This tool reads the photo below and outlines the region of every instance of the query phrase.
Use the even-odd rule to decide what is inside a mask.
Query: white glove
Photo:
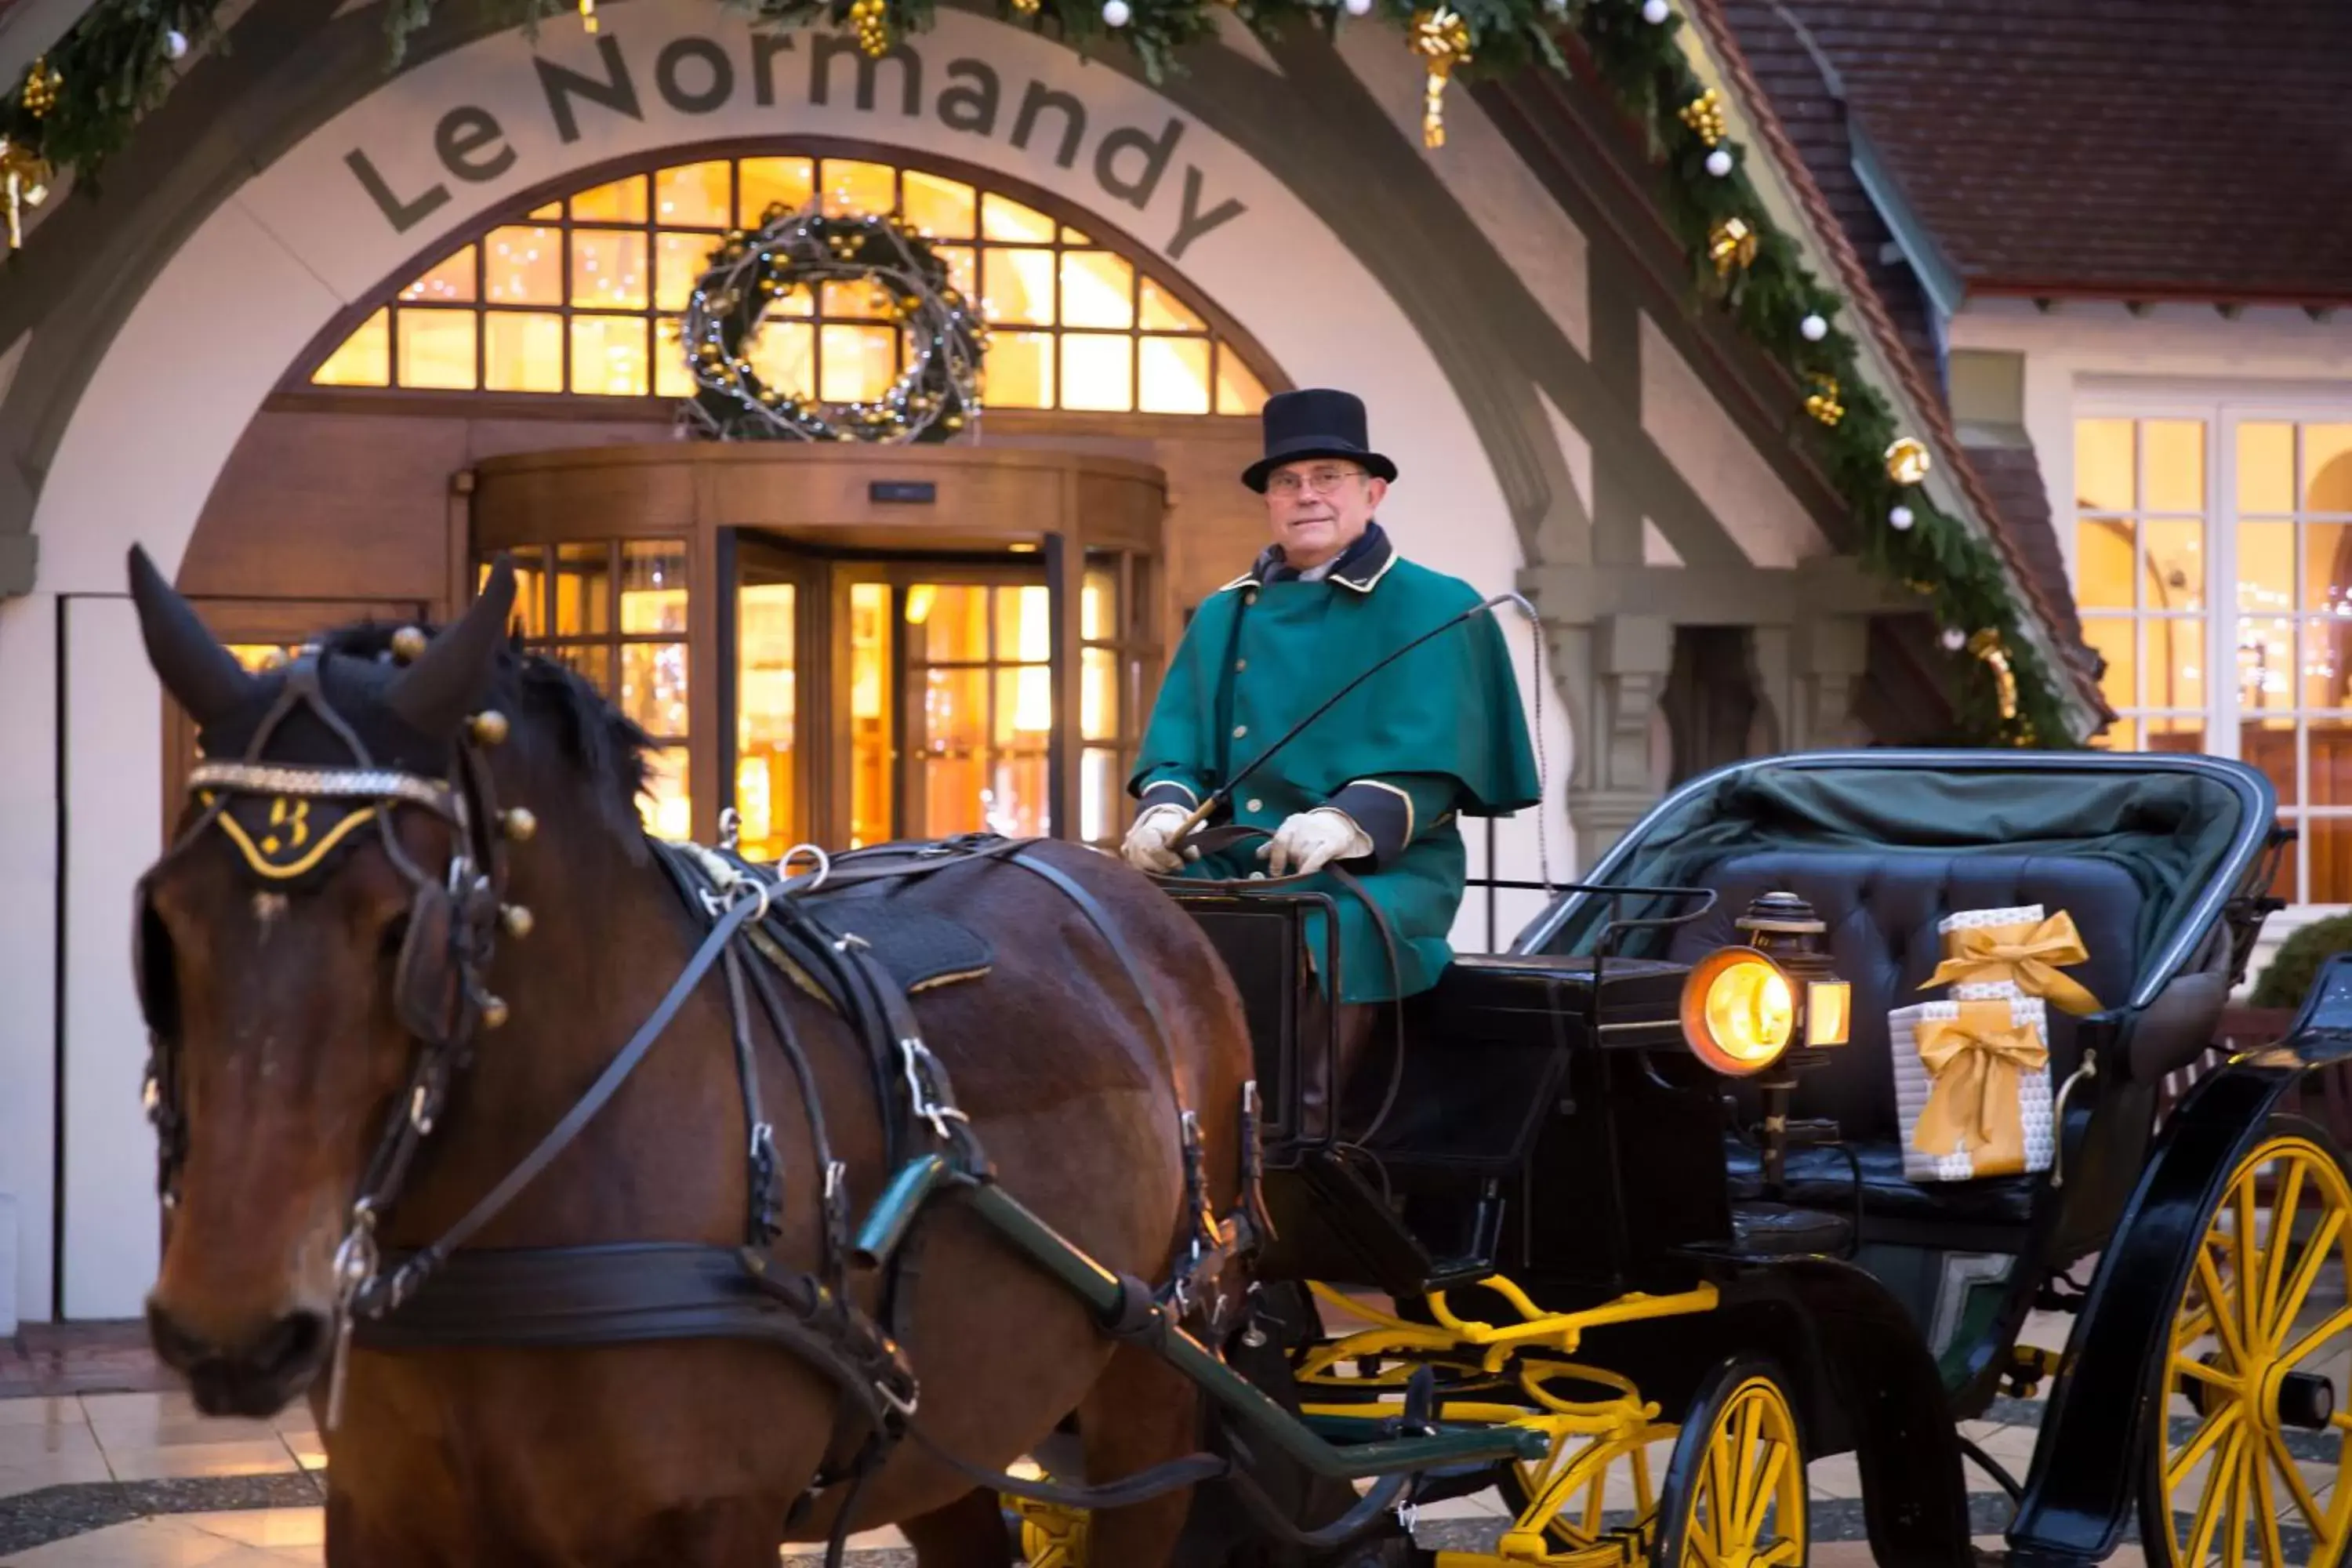
[[[1129,865],[1140,872],[1166,875],[1181,871],[1186,859],[1198,860],[1200,850],[1189,847],[1180,855],[1172,846],[1190,814],[1183,806],[1164,803],[1146,808],[1129,827],[1120,852]]]
[[[1372,853],[1372,841],[1352,818],[1334,807],[1318,807],[1286,818],[1268,844],[1259,847],[1257,858],[1269,860],[1272,876],[1312,875],[1334,860],[1354,859]]]

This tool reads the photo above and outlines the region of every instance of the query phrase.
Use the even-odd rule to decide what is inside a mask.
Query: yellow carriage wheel
[[[1722,1365],[1703,1385],[1676,1441],[1661,1500],[1661,1534],[1652,1561],[1655,1568],[1801,1568],[1807,1559],[1808,1523],[1806,1463],[1799,1425],[1779,1367],[1762,1357],[1741,1357]]]
[[[1617,1568],[1657,1539],[1657,1498],[1645,1446],[1614,1446],[1605,1437],[1562,1436],[1542,1460],[1510,1464],[1503,1468],[1498,1489],[1515,1517],[1524,1517],[1531,1504],[1565,1480],[1568,1491],[1560,1510],[1543,1528],[1544,1563],[1560,1568],[1582,1568],[1588,1563]],[[1644,1436],[1660,1441],[1675,1435],[1672,1427],[1654,1427]]]
[[[1086,1568],[1088,1514],[1082,1511],[1024,1500],[1008,1500],[1020,1517],[1020,1547],[1023,1560],[1030,1568]]]
[[[2352,1187],[2342,1156],[2324,1132],[2298,1120],[2275,1117],[2263,1140],[2238,1163],[2204,1230],[2166,1349],[2160,1410],[2141,1494],[2142,1540],[2156,1568],[2284,1568],[2342,1563],[2352,1541],[2352,1413],[2338,1407],[2352,1381],[2352,1308],[2347,1299],[2347,1271],[2352,1271]]]

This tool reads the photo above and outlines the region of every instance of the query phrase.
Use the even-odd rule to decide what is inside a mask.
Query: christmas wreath
[[[679,335],[697,389],[680,411],[681,424],[693,434],[725,440],[761,439],[909,441],[946,439],[981,413],[980,369],[987,331],[969,301],[950,280],[946,264],[925,238],[898,216],[831,216],[809,207],[793,213],[776,204],[768,208],[756,233],[730,233],[693,288]],[[903,327],[908,353],[905,366],[889,391],[876,402],[828,406],[765,383],[749,357],[749,347],[766,312],[799,289],[815,292],[830,282],[866,283],[879,292],[884,316]]]

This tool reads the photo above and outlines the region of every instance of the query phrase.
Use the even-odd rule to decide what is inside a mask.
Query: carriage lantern
[[[1791,892],[1772,892],[1757,899],[1734,925],[1748,936],[1747,944],[1718,949],[1696,963],[1685,984],[1680,1010],[1685,1039],[1696,1055],[1719,1073],[1750,1078],[1774,1066],[1800,1041],[1807,1049],[1844,1045],[1849,1036],[1851,986],[1837,976],[1823,944],[1827,927],[1805,900]]]

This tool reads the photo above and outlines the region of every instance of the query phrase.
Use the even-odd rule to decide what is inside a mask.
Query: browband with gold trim
[[[190,772],[187,786],[191,792],[215,790],[289,797],[402,800],[423,805],[455,820],[463,821],[462,798],[447,784],[387,769],[314,767],[293,764],[204,761]]]

